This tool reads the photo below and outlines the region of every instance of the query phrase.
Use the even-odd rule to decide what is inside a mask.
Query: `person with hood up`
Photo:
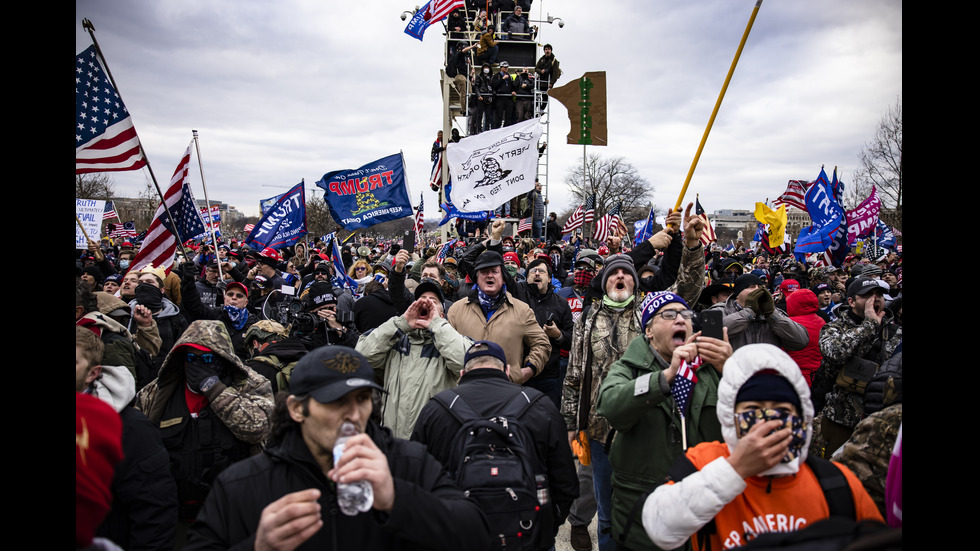
[[[245,366],[235,353],[230,335],[223,322],[215,320],[200,320],[192,323],[177,342],[163,364],[158,377],[137,394],[136,405],[160,430],[178,486],[179,522],[192,522],[218,474],[226,467],[257,452],[258,446],[267,436],[271,427],[270,419],[274,406],[270,383],[266,378]]]
[[[139,282],[136,288],[135,298],[128,304],[134,311],[137,306],[143,306],[149,310],[157,324],[160,337],[162,342],[158,353],[153,356],[153,370],[150,377],[155,378],[167,355],[189,324],[181,312],[180,308],[165,296],[163,292],[163,286],[166,273],[162,268],[158,268],[148,265],[139,272]],[[136,332],[135,321],[131,319],[128,328],[132,334]]]
[[[749,344],[737,350],[726,363],[718,389],[717,415],[725,441],[702,443],[688,450],[677,462],[671,473],[681,472],[681,466],[687,467],[688,476],[672,475],[672,480],[656,489],[643,506],[643,527],[655,544],[664,549],[678,548],[694,535],[696,549],[725,549],[744,545],[762,533],[795,531],[832,515],[826,496],[836,502],[849,497],[857,520],[882,520],[873,502],[857,478],[845,466],[807,457],[814,413],[809,390],[798,367],[787,354],[771,344]],[[849,491],[824,494],[821,488],[825,470]],[[713,529],[699,532],[711,523]]]
[[[415,300],[402,315],[392,317],[383,324],[361,336],[356,349],[366,357],[378,376],[382,377],[385,393],[381,399],[381,412],[382,426],[388,427],[397,438],[409,439],[419,414],[430,398],[442,391],[457,385],[465,354],[473,339],[460,334],[446,321],[441,290],[436,281],[424,279],[415,289]]]
[[[801,289],[790,294],[786,301],[789,317],[807,330],[809,337],[809,342],[802,350],[794,351],[786,351],[789,355],[798,365],[808,386],[812,385],[814,374],[820,366],[823,357],[819,345],[819,338],[821,330],[827,322],[816,313],[820,310],[818,298],[814,292],[808,289]]]

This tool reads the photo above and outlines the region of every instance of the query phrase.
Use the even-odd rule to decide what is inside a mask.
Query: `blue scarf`
[[[501,290],[495,298],[492,298],[487,295],[477,286],[477,294],[480,305],[488,321],[497,308],[506,291],[506,284],[504,284]]]
[[[224,310],[231,322],[233,327],[237,330],[241,330],[245,325],[248,319],[248,311],[244,308],[238,308],[228,305],[224,305]]]

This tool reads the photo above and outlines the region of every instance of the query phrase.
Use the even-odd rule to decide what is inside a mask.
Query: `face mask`
[[[120,260],[120,268],[125,270],[129,268],[130,264],[130,260],[126,259],[122,259],[124,260]]]
[[[791,428],[792,438],[785,457],[780,462],[787,463],[799,458],[806,439],[806,428],[801,417],[784,412],[770,409],[755,409],[735,414],[735,429],[739,438],[744,437],[755,424],[773,420],[779,420],[784,422],[783,428],[787,427]]]
[[[519,270],[516,266],[506,266],[506,269],[508,273],[509,273],[511,277],[515,277],[518,274]]]
[[[483,71],[484,74],[489,74],[490,70],[486,68],[484,68]]]
[[[162,291],[155,286],[145,283],[139,283],[135,290],[135,295],[137,303],[146,307],[152,311],[158,311],[162,306]]]
[[[588,287],[595,275],[591,272],[580,270],[575,272],[574,277],[574,285],[581,288]]]

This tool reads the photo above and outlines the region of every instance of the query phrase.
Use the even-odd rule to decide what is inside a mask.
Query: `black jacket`
[[[538,453],[547,471],[549,490],[554,507],[555,533],[567,517],[571,504],[579,494],[578,478],[569,446],[565,422],[553,403],[544,397],[535,401],[520,420],[536,444]],[[501,411],[513,396],[524,389],[510,381],[503,371],[490,368],[479,368],[463,374],[458,387],[452,390],[460,395],[476,412],[485,414],[488,418],[496,412]],[[456,433],[461,426],[452,413],[436,400],[431,400],[420,413],[411,437],[412,441],[425,443],[432,454],[441,462],[447,462],[453,448]]]
[[[323,527],[298,549],[359,550],[392,550],[422,548],[450,550],[487,548],[489,541],[488,528],[484,516],[475,503],[467,500],[438,462],[420,445],[392,437],[390,432],[370,422],[367,431],[377,446],[387,457],[395,488],[395,500],[392,512],[385,514],[374,510],[351,517],[346,516],[338,510],[333,483],[326,478],[304,442],[298,429],[287,434],[280,445],[261,454],[232,465],[219,476],[195,523],[191,525],[186,551],[210,549],[254,549],[255,537],[262,511],[267,505],[290,493],[310,488],[321,489],[320,501]]]
[[[122,420],[123,434],[122,439],[124,458],[116,467],[112,485],[113,507],[98,529],[97,535],[107,538],[125,549],[169,551],[173,546],[177,521],[177,487],[170,470],[169,455],[163,444],[159,429],[143,414],[132,407],[125,407],[119,413]]]
[[[535,377],[552,378],[560,376],[559,363],[562,350],[569,350],[571,345],[573,325],[571,311],[567,300],[557,295],[553,286],[549,284],[547,291],[544,295],[537,294],[537,288],[532,284],[522,282],[517,285],[526,287],[526,301],[532,309],[539,324],[543,327],[547,324],[549,315],[561,332],[561,336],[557,339],[549,338],[551,346],[551,354],[544,368]]]

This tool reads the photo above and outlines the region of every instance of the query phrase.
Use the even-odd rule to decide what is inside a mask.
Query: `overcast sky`
[[[438,79],[444,41],[441,23],[429,28],[423,43],[406,35],[399,15],[417,4],[397,1],[249,0],[76,0],[76,53],[92,44],[80,21],[89,18],[160,184],[165,185],[196,128],[210,197],[257,216],[259,199],[279,194],[305,178],[308,193],[323,194],[313,183],[328,171],[352,168],[403,150],[413,205],[425,191],[426,219],[436,219],[436,194],[428,190],[429,151],[441,122],[442,104]],[[828,0],[817,2],[766,0],[762,5],[684,201],[699,195],[708,212],[725,208],[754,209],[754,202],[777,197],[790,179],[814,180],[823,164],[829,174],[835,165],[850,182],[863,144],[870,140],[882,114],[902,96],[902,2],[893,0]],[[564,28],[540,23],[539,43],[551,42],[563,71],[562,84],[589,71],[607,71],[608,147],[589,147],[589,153],[626,158],[654,188],[654,204],[661,208],[674,206],[753,7],[753,0],[638,1],[534,0],[531,19],[543,19],[549,13],[565,20]],[[549,209],[560,212],[574,201],[562,180],[570,168],[582,162],[582,146],[564,143],[570,126],[563,106],[551,102]],[[136,196],[146,180],[146,171],[111,173],[119,196]],[[190,172],[196,198],[203,198],[197,166]]]

